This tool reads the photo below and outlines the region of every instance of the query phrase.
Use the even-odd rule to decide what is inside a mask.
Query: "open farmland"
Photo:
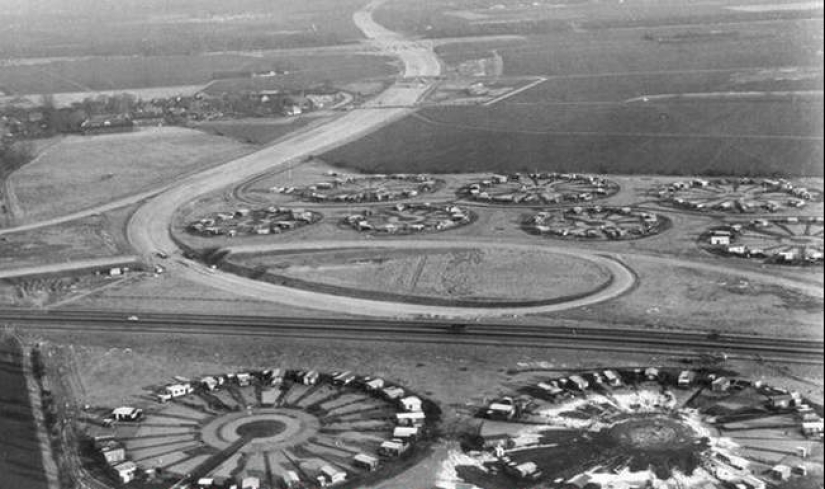
[[[3,334],[0,338],[0,414],[0,451],[3,455],[0,459],[0,487],[14,488],[47,489],[48,485],[44,470],[29,393],[23,367],[23,353],[19,342]]]
[[[130,133],[88,137],[71,136],[50,147],[32,162],[10,176],[10,183],[19,205],[18,221],[24,222],[62,215],[167,184],[170,179],[239,157],[253,148],[231,140],[181,128],[159,128]]]
[[[362,139],[326,153],[323,158],[336,165],[366,171],[389,173],[402,171],[431,173],[541,171],[606,173],[610,174],[721,175],[761,175],[822,176],[823,143],[821,129],[816,127],[816,120],[821,120],[821,100],[817,103],[791,103],[784,101],[700,101],[645,104],[619,104],[549,109],[543,106],[448,108],[425,109]]]
[[[773,11],[769,8],[732,10],[733,2],[644,2],[630,0],[613,5],[592,2],[532,3],[469,1],[445,5],[392,2],[379,9],[378,18],[394,28],[435,37],[449,34],[438,30],[443,23],[459,30],[448,35],[523,34],[523,39],[457,42],[440,45],[436,51],[450,67],[493,57],[502,60],[504,76],[539,76],[547,79],[530,89],[487,107],[428,108],[364,139],[328,153],[328,161],[366,171],[466,172],[471,171],[578,171],[620,174],[822,175],[823,143],[823,110],[822,11],[806,9]],[[548,29],[528,29],[515,18],[547,22]]]
[[[418,250],[353,250],[305,254],[281,254],[231,257],[230,261],[257,269],[264,269],[276,279],[292,280],[313,288],[325,287],[343,294],[428,303],[475,303],[544,302],[585,295],[608,285],[612,278],[608,271],[587,260],[542,251],[477,249],[469,247],[463,248],[458,245],[455,249],[422,251]]]
[[[138,2],[123,2],[87,0],[70,1],[50,0],[31,2],[24,0],[13,0],[3,9],[11,28],[0,31],[0,57],[48,56],[193,54],[202,52],[252,50],[328,45],[355,42],[363,37],[350,20],[353,12],[364,4],[359,0],[316,0],[308,2],[296,2],[288,0],[241,0],[233,2],[214,0],[172,2],[165,0],[149,0]]]
[[[376,20],[390,29],[409,34],[434,38],[513,34],[532,35],[551,33],[571,33],[594,30],[687,26],[706,24],[735,24],[745,22],[771,23],[776,21],[822,17],[822,4],[818,2],[766,2],[758,0],[745,4],[728,0],[703,1],[699,0],[667,0],[654,3],[642,0],[629,0],[614,3],[574,0],[543,0],[528,2],[517,0],[460,0],[449,2],[388,2],[376,11]]]
[[[328,82],[343,83],[392,75],[396,70],[391,64],[391,59],[379,56],[342,53],[304,53],[290,54],[286,51],[255,54],[232,53],[204,55],[89,57],[9,63],[0,72],[0,91],[9,94],[29,94],[151,88],[214,84],[213,89],[219,92],[228,88],[269,89],[297,89]],[[272,77],[217,80],[226,77],[243,77],[243,73],[266,72],[270,70],[281,74]]]

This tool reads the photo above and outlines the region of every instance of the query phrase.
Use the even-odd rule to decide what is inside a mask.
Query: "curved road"
[[[173,273],[186,279],[233,293],[264,300],[362,315],[385,316],[438,315],[471,317],[556,311],[598,303],[618,296],[631,288],[636,280],[631,271],[615,259],[577,248],[541,246],[546,251],[585,256],[610,270],[614,275],[614,283],[606,289],[586,298],[545,307],[491,309],[436,307],[348,298],[275,285],[209,269],[200,263],[183,258],[178,246],[171,237],[170,228],[176,210],[201,195],[273,170],[313,153],[319,153],[360,137],[411,113],[410,107],[431,87],[431,78],[440,75],[442,67],[439,58],[425,44],[411,42],[379,25],[372,19],[372,12],[384,0],[375,0],[352,16],[354,21],[377,50],[400,57],[404,64],[404,78],[420,79],[415,83],[397,83],[375,98],[366,108],[353,111],[335,120],[283,140],[279,143],[257,152],[186,179],[152,199],[135,213],[127,227],[127,237],[137,251],[147,257],[160,250],[170,255],[167,266]],[[345,246],[343,242],[302,243],[301,248]],[[399,241],[385,242],[358,242],[356,246],[399,246]],[[816,292],[816,288],[789,280],[784,285]],[[673,263],[671,259],[661,259],[664,263],[703,268],[703,264],[688,262]],[[271,245],[259,250],[287,249],[297,245]],[[756,277],[757,274],[730,269],[733,275]],[[433,246],[432,242],[408,242],[409,247]],[[252,251],[252,248],[236,248],[235,251]],[[472,246],[490,246],[475,241]]]
[[[314,309],[353,314],[385,317],[392,316],[429,315],[453,317],[482,317],[553,312],[598,303],[617,297],[630,290],[635,285],[635,277],[632,271],[615,259],[593,252],[589,252],[578,249],[549,249],[545,246],[509,243],[437,241],[417,240],[395,240],[391,241],[334,241],[297,243],[293,244],[250,246],[231,248],[229,252],[240,252],[287,251],[291,249],[316,250],[351,248],[390,248],[421,249],[454,248],[464,246],[476,248],[494,248],[536,251],[559,254],[587,260],[596,264],[612,274],[612,282],[605,288],[585,297],[548,305],[516,307],[455,307],[424,305],[363,299],[316,292],[248,279],[234,274],[208,270],[203,267],[192,267],[187,278],[231,292],[251,293],[260,298],[277,298],[278,302],[293,304]]]

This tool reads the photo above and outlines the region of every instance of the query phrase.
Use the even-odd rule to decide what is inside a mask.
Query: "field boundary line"
[[[482,106],[490,106],[501,101],[533,88],[538,85],[547,81],[547,77],[540,77],[539,79],[535,80],[527,85],[512,91],[493,99],[482,104]]]

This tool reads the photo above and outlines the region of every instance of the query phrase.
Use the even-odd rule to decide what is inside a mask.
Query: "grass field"
[[[271,142],[311,123],[317,119],[306,117],[294,118],[272,119],[265,118],[257,119],[246,119],[204,122],[197,124],[196,128],[207,133],[231,138],[246,143],[261,145]]]
[[[31,163],[11,175],[10,180],[22,212],[17,221],[23,222],[59,216],[167,184],[176,177],[232,159],[252,150],[252,146],[242,144],[231,139],[214,136],[192,130],[179,128],[156,128],[129,133],[95,136],[71,136],[50,147]]]
[[[19,342],[4,334],[0,334],[0,411],[2,415],[0,419],[0,451],[3,455],[0,459],[0,488],[17,488],[46,489],[48,486],[43,467],[41,451],[37,436],[37,431],[23,369],[23,353]]]
[[[207,85],[223,72],[258,72],[274,70],[287,73],[271,78],[219,81],[214,82],[216,90],[222,87],[254,89],[298,89],[330,81],[344,83],[371,78],[387,77],[398,71],[387,57],[341,53],[337,54],[287,54],[281,53],[249,54],[231,53],[233,54],[149,56],[87,57],[5,65],[0,73],[0,91],[10,94],[26,94],[131,89],[172,86]]]
[[[519,250],[486,250],[471,248],[458,248],[450,250],[417,251],[413,250],[360,250],[323,253],[234,257],[229,260],[243,263],[250,267],[264,267],[274,276],[300,280],[312,284],[333,286],[337,288],[363,291],[367,294],[391,294],[399,297],[480,302],[539,301],[586,294],[606,285],[611,278],[609,272],[592,263],[566,255]]]
[[[327,45],[354,42],[362,37],[352,21],[352,13],[363,5],[362,0],[315,0],[304,2],[285,0],[242,0],[231,2],[216,0],[185,1],[149,0],[138,2],[100,2],[92,0],[47,0],[35,2],[12,0],[4,5],[4,29],[0,30],[0,57],[100,55],[134,54],[149,55],[188,54],[211,51],[248,50]]]

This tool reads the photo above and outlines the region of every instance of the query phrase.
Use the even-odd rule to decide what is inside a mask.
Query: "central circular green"
[[[649,418],[647,419],[634,419],[617,424],[610,428],[610,436],[621,445],[639,450],[652,451],[667,449],[676,449],[694,444],[695,436],[690,428],[677,420],[665,418]]]
[[[279,421],[271,420],[259,420],[243,424],[237,427],[236,430],[237,435],[245,439],[262,438],[268,438],[282,433],[286,428],[286,424]]]

